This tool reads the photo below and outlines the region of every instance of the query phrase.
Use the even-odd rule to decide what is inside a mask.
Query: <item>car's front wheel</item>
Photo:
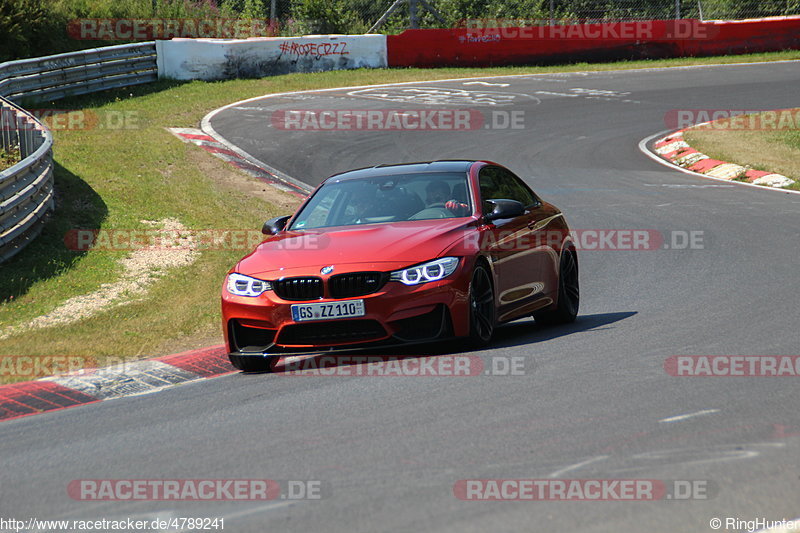
[[[489,343],[494,333],[496,317],[493,286],[489,272],[483,264],[478,263],[473,273],[469,290],[470,344],[475,347],[482,347]]]
[[[555,307],[542,310],[534,313],[535,322],[545,325],[565,324],[573,322],[576,318],[578,313],[580,298],[578,267],[576,256],[573,250],[564,249],[561,256],[558,285],[558,300]]]

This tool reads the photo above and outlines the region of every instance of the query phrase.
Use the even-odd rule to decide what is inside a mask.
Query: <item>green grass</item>
[[[782,124],[789,127],[784,129],[770,127],[773,122],[767,122],[763,128],[735,127],[736,122],[731,124],[726,118],[706,126],[688,130],[684,133],[687,144],[714,159],[734,163],[751,168],[784,175],[797,181],[787,189],[800,190],[800,121],[787,121]],[[791,116],[800,118],[800,108],[785,111]],[[748,119],[741,122],[745,125],[750,124]]]
[[[6,170],[20,161],[20,152],[18,148],[7,148],[0,147],[0,171]]]
[[[82,109],[100,116],[128,116],[131,129],[54,130],[54,150],[57,210],[38,238],[12,260],[0,266],[0,328],[22,324],[47,313],[71,297],[96,291],[101,284],[116,280],[120,274],[119,260],[125,252],[92,251],[80,253],[67,250],[62,238],[71,228],[143,229],[141,221],[175,217],[192,229],[220,228],[258,229],[266,218],[293,211],[297,201],[264,185],[190,144],[184,144],[164,129],[168,127],[196,127],[206,112],[234,101],[277,92],[344,86],[467,77],[593,70],[628,69],[800,58],[800,51],[742,56],[536,67],[365,70],[286,75],[262,79],[180,83],[167,81],[60,101],[50,106],[57,109]],[[151,286],[149,293],[130,304],[116,307],[71,325],[28,331],[0,341],[0,355],[69,355],[95,357],[101,364],[105,357],[142,358],[221,342],[218,295],[224,275],[245,250],[205,251],[193,265],[175,270]],[[14,379],[0,375],[0,382]]]

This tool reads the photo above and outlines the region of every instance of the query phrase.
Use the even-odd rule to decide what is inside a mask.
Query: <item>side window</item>
[[[335,224],[337,219],[341,218],[343,208],[341,198],[341,188],[324,188],[317,192],[298,216],[293,224],[291,229],[309,229],[329,226]]]
[[[479,180],[482,201],[494,199],[510,199],[519,201],[526,207],[538,204],[539,201],[530,189],[516,176],[509,171],[498,167],[487,166],[480,171]]]
[[[481,197],[481,201],[501,198],[498,191],[497,184],[497,168],[488,166],[481,169],[479,176],[479,185]]]

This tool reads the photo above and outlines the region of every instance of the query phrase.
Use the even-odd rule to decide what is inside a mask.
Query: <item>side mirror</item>
[[[525,206],[520,202],[515,200],[505,199],[494,199],[485,201],[485,205],[488,206],[487,213],[484,215],[487,222],[500,219],[511,219],[523,215],[525,212]]]
[[[275,235],[281,232],[285,228],[286,224],[291,217],[291,215],[286,215],[270,219],[265,222],[261,230],[263,234],[268,235]]]

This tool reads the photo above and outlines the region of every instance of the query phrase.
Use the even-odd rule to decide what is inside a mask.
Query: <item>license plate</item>
[[[291,308],[293,320],[297,322],[304,321],[326,320],[364,316],[365,312],[364,304],[364,300],[349,300],[336,302],[301,304],[293,304]]]

